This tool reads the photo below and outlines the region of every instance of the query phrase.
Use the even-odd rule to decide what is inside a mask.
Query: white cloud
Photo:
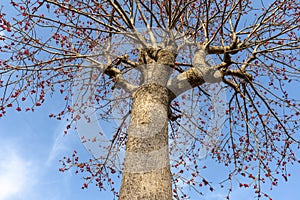
[[[55,140],[51,151],[48,158],[43,157],[44,153],[42,153],[37,156],[32,151],[26,148],[33,144],[22,144],[22,138],[12,139],[5,139],[0,142],[0,200],[28,200],[26,199],[37,200],[41,199],[50,200],[55,200],[66,199],[70,194],[69,188],[70,186],[70,179],[72,175],[71,171],[59,174],[56,157],[67,150],[68,145],[64,144],[65,139],[60,135],[58,135]]]
[[[67,145],[63,142],[66,142],[66,138],[64,138],[63,132],[65,128],[65,126],[60,125],[55,132],[57,132],[54,135],[55,138],[49,154],[48,158],[46,162],[47,166],[48,166],[62,153],[67,151],[68,149]]]
[[[58,124],[58,126],[53,134],[53,140],[51,143],[51,148],[46,162],[46,166],[50,166],[51,164],[56,163],[58,159],[60,159],[64,156],[69,155],[71,151],[79,137],[76,132],[71,132],[65,135],[64,132],[65,129],[68,124],[69,123],[63,122],[62,122]]]
[[[29,191],[30,188],[34,186],[35,180],[35,175],[34,177],[35,171],[33,165],[30,161],[25,160],[21,154],[17,149],[17,145],[8,142],[4,143],[1,142],[0,157],[1,158],[0,163],[0,199],[5,200],[16,199],[16,197],[21,196]]]

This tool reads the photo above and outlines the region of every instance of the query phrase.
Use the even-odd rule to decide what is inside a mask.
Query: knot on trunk
[[[173,67],[175,63],[176,58],[176,54],[173,52],[169,50],[162,49],[158,51],[157,56],[157,63],[160,64],[167,65],[171,67]]]

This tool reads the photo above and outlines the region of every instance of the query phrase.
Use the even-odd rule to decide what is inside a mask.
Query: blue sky
[[[51,113],[56,113],[62,108],[63,102],[57,98],[47,99],[44,105],[33,112],[18,112],[13,108],[9,109],[6,117],[0,119],[0,200],[77,200],[112,199],[112,195],[108,192],[99,192],[97,188],[92,185],[86,190],[81,189],[83,181],[80,174],[76,176],[73,170],[62,173],[58,171],[61,166],[58,160],[65,156],[71,155],[75,148],[79,153],[81,160],[87,160],[91,156],[82,144],[76,132],[72,131],[65,137],[63,132],[66,125],[65,121],[58,121],[47,117]],[[280,200],[284,199],[295,200],[299,200],[300,169],[300,165],[289,168],[292,174],[287,184],[281,179],[278,187],[275,187],[270,193],[274,200]],[[250,200],[255,199],[253,191],[238,188],[235,184],[231,197],[232,200]],[[227,169],[208,160],[202,160],[210,165],[205,174],[209,177],[215,178],[226,174]],[[192,198],[190,199],[222,200],[227,193],[217,189],[215,192],[206,194],[203,198]],[[10,1],[1,0],[1,4]]]
[[[65,156],[70,155],[75,148],[79,151],[82,158],[86,158],[90,156],[86,150],[80,142],[79,138],[75,132],[73,132],[65,136],[63,132],[66,124],[62,121],[52,120],[48,117],[49,113],[57,109],[57,101],[52,99],[34,113],[15,112],[13,108],[5,118],[0,119],[0,135],[1,139],[0,144],[0,200],[37,200],[41,199],[54,200],[67,200],[71,199],[75,200],[86,199],[112,199],[103,193],[99,193],[96,187],[92,187],[87,190],[82,190],[81,186],[83,182],[80,175],[75,175],[73,170],[62,173],[57,170],[61,166],[58,160]]]

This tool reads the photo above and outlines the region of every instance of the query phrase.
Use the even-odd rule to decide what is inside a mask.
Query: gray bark
[[[170,167],[168,145],[168,115],[169,93],[166,87],[152,83],[143,86],[133,94],[133,103],[130,123],[127,134],[128,134],[128,140],[126,146],[126,157],[124,165],[124,170],[119,200],[172,200],[172,188]]]
[[[140,59],[142,78],[142,85],[132,95],[133,104],[132,106],[130,122],[127,132],[126,155],[119,199],[122,200],[172,200],[172,185],[170,167],[168,139],[168,119],[169,105],[171,98],[174,94],[167,88],[167,82],[171,74],[172,70],[171,66],[173,66],[175,61],[175,56],[172,52],[165,50],[145,49],[140,52]]]

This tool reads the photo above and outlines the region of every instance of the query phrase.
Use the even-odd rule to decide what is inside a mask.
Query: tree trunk
[[[126,146],[126,157],[124,165],[124,170],[119,200],[172,200],[172,188],[170,168],[168,144],[168,119],[169,93],[168,89],[160,84],[154,83],[149,83],[142,86],[132,95],[133,103],[129,127],[127,132],[128,136],[128,140]]]

